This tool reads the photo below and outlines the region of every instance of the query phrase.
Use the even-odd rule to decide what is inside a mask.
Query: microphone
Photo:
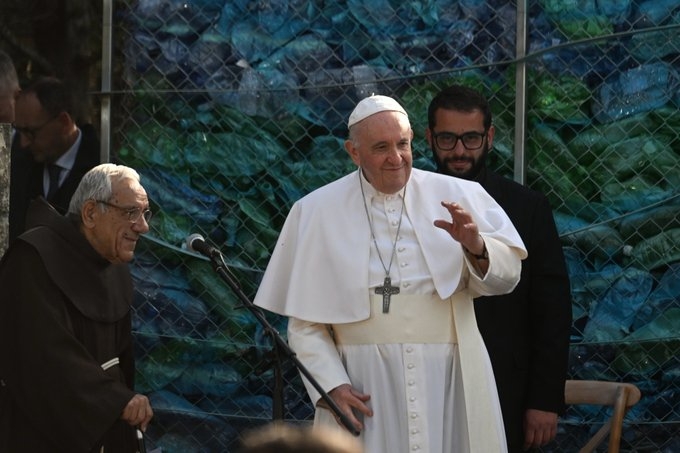
[[[187,249],[193,252],[197,252],[211,259],[214,267],[215,265],[223,273],[225,278],[229,280],[233,288],[240,288],[236,280],[236,278],[231,272],[224,261],[221,252],[217,249],[207,244],[204,238],[199,234],[195,233],[190,235],[186,239],[186,245]]]
[[[215,248],[207,244],[207,243],[202,235],[195,233],[190,235],[186,239],[186,243],[187,249],[193,252],[197,252],[207,257],[212,258],[216,256],[220,256],[220,252]]]

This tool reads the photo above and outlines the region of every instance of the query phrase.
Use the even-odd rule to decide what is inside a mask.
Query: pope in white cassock
[[[476,183],[412,168],[411,142],[413,135],[406,111],[392,98],[376,95],[361,100],[348,120],[349,138],[344,145],[358,170],[312,192],[294,204],[286,220],[255,299],[258,306],[289,317],[288,341],[298,358],[356,428],[367,453],[429,452],[487,453],[506,452],[503,424],[491,365],[476,324],[472,297],[509,293],[519,281],[522,259],[527,256],[523,243],[503,209]],[[314,425],[331,425],[343,429],[313,386],[304,378],[309,397],[316,406]]]

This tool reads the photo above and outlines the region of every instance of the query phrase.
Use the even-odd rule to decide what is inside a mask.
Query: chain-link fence
[[[354,168],[343,148],[346,119],[357,101],[372,93],[393,95],[408,109],[414,131],[414,166],[433,169],[424,134],[428,101],[437,90],[453,80],[478,87],[491,99],[496,129],[491,165],[510,177],[525,174],[515,159],[526,161],[526,183],[548,195],[563,243],[572,284],[574,321],[569,376],[580,379],[621,380],[638,384],[644,396],[627,416],[622,447],[628,451],[680,451],[680,220],[678,216],[680,177],[680,76],[680,1],[533,0],[526,5],[526,27],[517,26],[518,4],[501,0],[341,0],[330,2],[319,0],[142,0],[114,2],[114,61],[111,157],[139,169],[157,215],[132,267],[137,286],[134,325],[138,347],[138,388],[150,395],[156,415],[147,443],[171,451],[230,451],[242,429],[271,421],[277,382],[270,338],[206,260],[187,252],[183,244],[189,233],[199,233],[220,249],[245,294],[252,299],[289,207],[301,196]],[[605,410],[572,407],[561,420],[560,432],[550,451],[570,451],[606,417]],[[313,414],[295,368],[282,363],[284,417],[302,423]],[[526,138],[515,146],[516,123],[526,130]],[[271,316],[271,323],[285,333],[285,320]],[[517,42],[527,42],[526,55],[518,59]]]

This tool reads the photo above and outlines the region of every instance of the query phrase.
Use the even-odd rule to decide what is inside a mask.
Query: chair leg
[[[609,433],[611,429],[611,419],[606,421],[603,426],[595,433],[588,442],[578,453],[590,453],[594,452],[597,447],[602,443]]]
[[[610,419],[612,423],[609,444],[608,453],[619,453],[622,430],[623,419],[626,412],[626,404],[628,397],[628,390],[624,387],[620,387],[617,391],[615,403],[613,409],[613,413]]]

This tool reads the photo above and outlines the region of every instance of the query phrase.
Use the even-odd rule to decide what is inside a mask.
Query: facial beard
[[[482,152],[478,158],[465,157],[459,158],[449,157],[442,160],[438,156],[433,146],[431,147],[433,158],[437,168],[437,172],[443,174],[469,180],[474,180],[485,166],[486,159],[489,151],[489,147],[487,143],[485,143]],[[456,162],[461,161],[472,163],[471,167],[467,170],[458,172],[450,169],[447,165],[451,162]]]

